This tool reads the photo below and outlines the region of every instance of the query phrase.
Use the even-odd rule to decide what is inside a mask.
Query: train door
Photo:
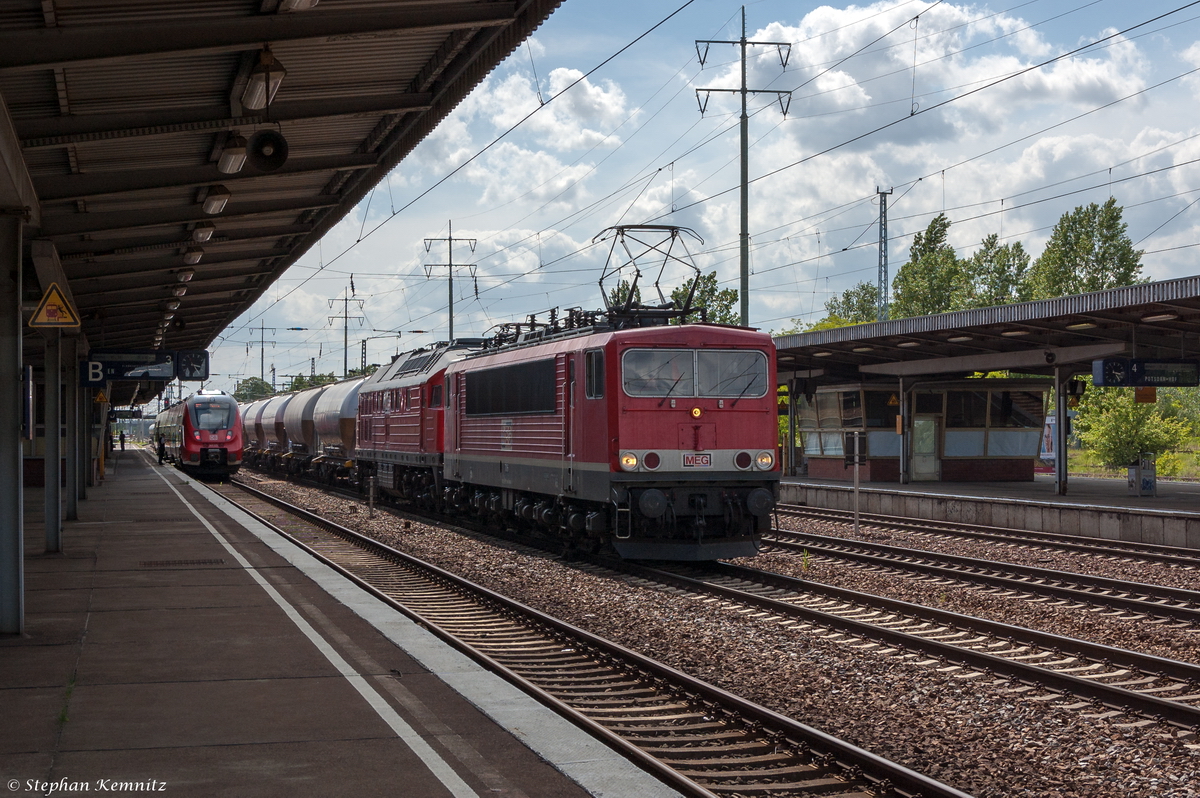
[[[917,481],[936,481],[940,479],[940,461],[938,444],[940,440],[940,416],[928,415],[916,415],[913,420],[912,433],[912,480]]]

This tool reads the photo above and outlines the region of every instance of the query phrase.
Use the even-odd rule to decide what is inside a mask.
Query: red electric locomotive
[[[156,418],[155,435],[163,435],[167,456],[181,470],[201,477],[227,477],[237,472],[242,462],[244,442],[243,427],[237,401],[222,391],[200,391],[161,412]]]
[[[754,555],[778,497],[775,347],[768,334],[734,326],[684,323],[706,312],[668,302],[651,307],[636,302],[638,267],[619,306],[606,295],[607,311],[569,310],[565,319],[507,325],[494,339],[438,345],[402,355],[364,382],[359,393],[358,475],[364,486],[370,478],[383,493],[452,512],[471,514],[500,525],[536,531],[590,550],[609,545],[626,558],[702,560]],[[680,261],[672,252],[681,239],[679,227],[613,228],[625,250],[646,238],[645,250]]]
[[[445,490],[451,504],[470,507],[501,522],[523,524],[591,548],[608,541],[623,558],[701,560],[754,555],[775,503],[780,470],[776,458],[778,427],[774,386],[775,350],[769,335],[747,329],[705,324],[665,325],[642,327],[545,332],[499,350],[477,354],[451,364],[446,371]]]
[[[442,493],[444,390],[444,375],[447,365],[482,347],[482,341],[461,339],[451,344],[443,343],[402,354],[367,378],[359,388],[356,451],[358,478],[364,488],[370,479],[382,493],[430,507],[440,506]]]

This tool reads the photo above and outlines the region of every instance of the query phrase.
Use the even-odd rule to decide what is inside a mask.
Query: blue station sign
[[[205,350],[186,350],[180,351],[158,350],[93,350],[80,365],[80,386],[91,388],[102,387],[109,381],[143,380],[152,381],[167,381],[178,379],[188,381],[207,380],[209,376],[209,353]]]

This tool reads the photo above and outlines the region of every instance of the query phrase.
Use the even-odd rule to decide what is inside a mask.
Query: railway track
[[[1095,539],[1063,534],[1020,530],[944,521],[918,520],[886,515],[861,513],[859,522],[880,528],[909,532],[928,539],[985,541],[1027,550],[1059,551],[1094,555],[1115,561],[1169,564],[1188,570],[1200,570],[1200,553],[1188,548],[1114,540]],[[854,512],[797,505],[779,505],[778,512],[783,516],[849,524],[853,521]]]
[[[1148,655],[816,583],[746,567],[719,563],[702,566],[677,565],[653,567],[622,564],[617,571],[634,573],[640,585],[648,582],[683,590],[693,599],[708,600],[716,594],[731,609],[757,611],[797,629],[817,628],[827,637],[843,635],[853,642],[947,672],[962,680],[1003,678],[1013,683],[1013,692],[1028,693],[1042,700],[1060,700],[1070,709],[1092,708],[1094,717],[1138,716],[1126,722],[1137,725],[1164,721],[1189,730],[1200,728],[1200,666]]]
[[[238,483],[213,488],[460,650],[605,741],[688,796],[794,796],[968,798],[966,794],[565,623],[249,487]]]
[[[1149,618],[1183,627],[1200,625],[1200,591],[1131,582],[1109,578],[925,551],[790,530],[777,529],[763,540],[770,548],[786,553],[848,561],[883,571],[905,575],[915,574],[974,587],[984,587],[995,593],[1035,600],[1053,599],[1062,605],[1080,608],[1089,606],[1123,613],[1128,619]]]

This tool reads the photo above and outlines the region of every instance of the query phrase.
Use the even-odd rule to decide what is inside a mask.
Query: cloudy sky
[[[951,221],[950,241],[966,257],[992,232],[1038,256],[1059,216],[1081,205],[1117,198],[1148,277],[1166,279],[1200,273],[1200,35],[1200,4],[1098,0],[1013,0],[992,4],[890,0],[867,5],[818,5],[764,1],[745,6],[749,41],[790,44],[785,67],[775,45],[749,47],[748,86],[766,91],[750,97],[750,324],[775,332],[820,319],[826,299],[863,280],[875,281],[878,265],[878,189],[889,190],[889,252],[892,276],[905,261],[912,236],[943,211]],[[259,375],[261,353],[278,374],[342,371],[343,353],[342,298],[349,298],[349,364],[356,367],[366,338],[369,362],[386,362],[393,353],[447,337],[447,270],[447,244],[424,239],[445,239],[452,223],[454,243],[454,276],[455,337],[485,335],[496,326],[556,307],[602,308],[600,282],[610,246],[592,239],[613,224],[671,224],[690,228],[704,241],[688,240],[696,265],[731,288],[738,285],[738,96],[701,92],[702,115],[696,90],[739,86],[738,47],[714,43],[699,63],[696,40],[738,40],[742,6],[723,0],[695,0],[663,23],[682,4],[565,0],[561,8],[346,219],[212,345],[214,387],[232,390],[241,378]],[[791,92],[786,117],[775,92]]]

